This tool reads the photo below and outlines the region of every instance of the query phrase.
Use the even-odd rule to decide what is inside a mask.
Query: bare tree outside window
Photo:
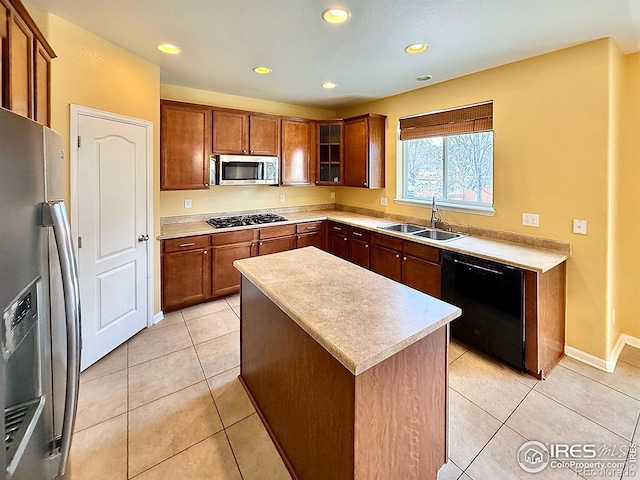
[[[450,201],[492,205],[493,197],[493,131],[466,134],[423,138],[404,141],[404,198],[427,199],[435,198]]]

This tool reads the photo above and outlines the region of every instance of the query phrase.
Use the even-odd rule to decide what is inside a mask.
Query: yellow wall
[[[217,186],[207,190],[181,191],[164,191],[160,193],[160,206],[161,216],[184,215],[253,209],[333,203],[330,193],[336,189],[328,187],[286,187],[252,186]],[[187,102],[290,116],[318,119],[335,118],[335,112],[331,111],[226,94],[166,84],[161,84],[161,98]],[[184,201],[187,197],[192,199],[192,208],[184,209]],[[280,202],[281,194],[285,194],[285,202]]]
[[[369,112],[387,115],[386,189],[369,191],[343,187],[337,191],[336,202],[428,218],[430,211],[426,208],[395,204],[397,127],[400,117],[490,100],[494,102],[494,197],[495,217],[443,211],[443,220],[570,241],[574,250],[568,263],[567,294],[567,344],[601,358],[607,357],[608,281],[608,233],[610,73],[612,58],[616,49],[611,40],[605,39],[518,62],[340,111],[339,115],[344,117]],[[521,223],[522,212],[539,213],[540,228],[525,227]],[[588,219],[588,236],[572,234],[573,218]],[[379,206],[382,195],[390,197],[389,207]]]
[[[617,231],[614,235],[618,245],[617,254],[617,275],[616,316],[622,332],[640,339],[640,297],[638,289],[640,285],[640,89],[640,53],[627,55],[624,61],[622,124],[622,145],[619,181],[616,188],[619,193],[620,212],[616,222]]]
[[[153,122],[154,206],[154,237],[159,234],[159,120],[160,74],[158,66],[119,47],[86,30],[50,13],[35,9],[29,11],[58,56],[52,61],[51,94],[52,128],[61,135],[66,158],[70,160],[69,149],[70,125],[70,103],[143,119]],[[154,261],[155,279],[155,312],[159,311],[160,286],[159,281],[159,253]],[[66,201],[70,198],[70,188],[69,163],[66,163],[65,181]],[[156,253],[159,252],[159,242],[155,242]]]

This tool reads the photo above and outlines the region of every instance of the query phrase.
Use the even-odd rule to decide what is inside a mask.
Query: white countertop
[[[461,309],[346,261],[313,247],[307,247],[275,254],[237,260],[233,265],[354,375],[358,375],[428,335],[461,315]]]

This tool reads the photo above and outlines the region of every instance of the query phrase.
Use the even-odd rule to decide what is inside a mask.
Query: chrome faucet
[[[440,213],[437,208],[435,198],[433,195],[432,200],[432,207],[431,212],[430,227],[435,229],[438,222],[442,223],[442,219]]]

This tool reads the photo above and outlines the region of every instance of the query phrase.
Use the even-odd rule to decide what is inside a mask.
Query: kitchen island
[[[447,460],[447,414],[448,324],[462,313],[460,309],[312,247],[235,261],[235,265],[242,275],[241,298],[241,379],[293,477],[301,480],[384,479],[436,479],[438,470]]]

